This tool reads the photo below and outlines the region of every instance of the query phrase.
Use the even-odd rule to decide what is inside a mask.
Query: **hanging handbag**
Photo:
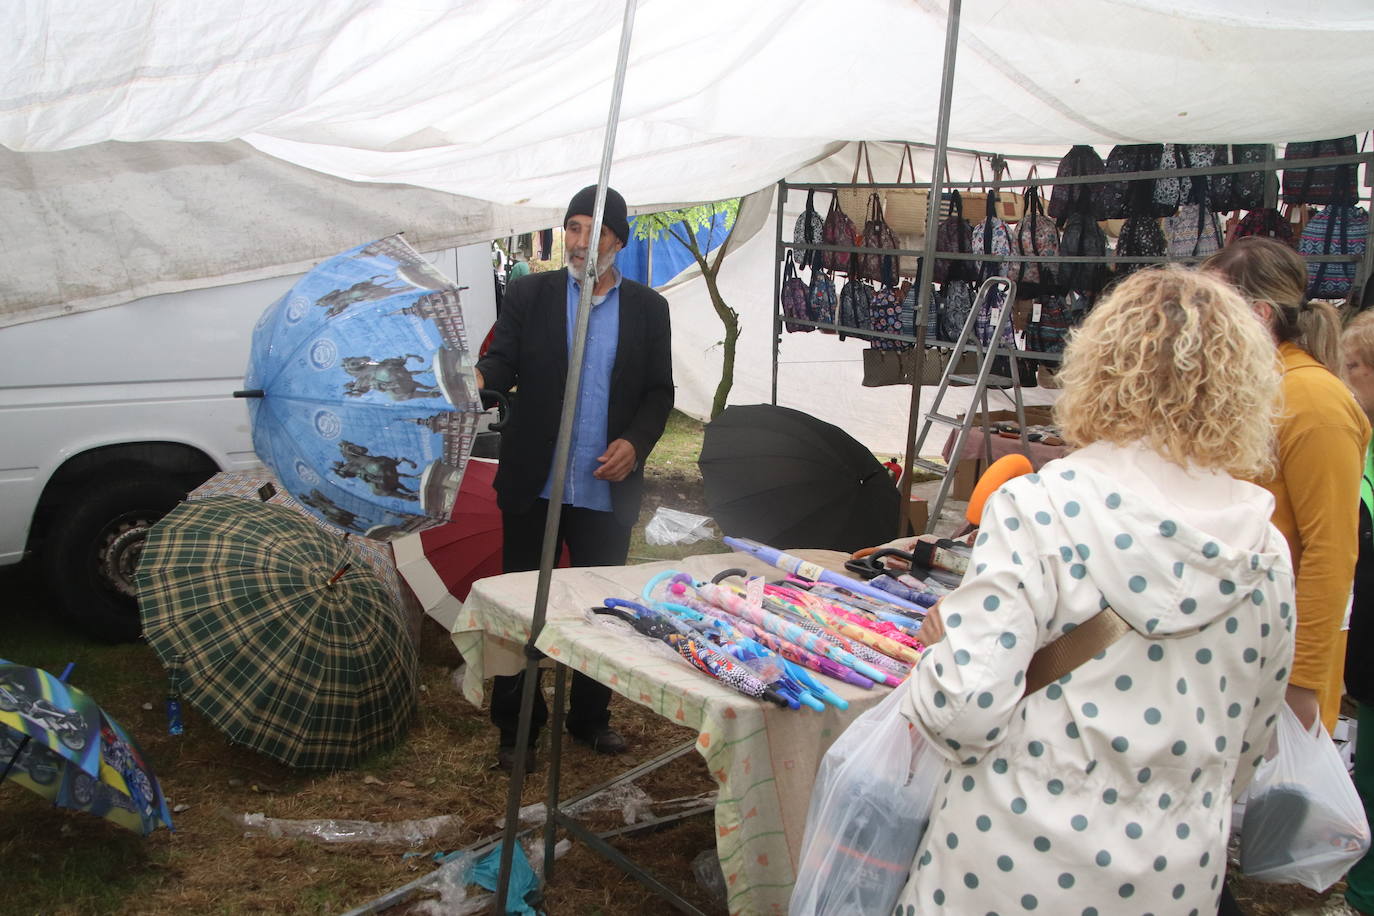
[[[1180,206],[1177,214],[1164,220],[1163,232],[1167,240],[1167,253],[1172,257],[1205,257],[1219,250],[1223,243],[1222,231],[1216,216],[1206,204],[1187,203]]]
[[[1053,184],[1047,213],[1055,220],[1066,220],[1071,213],[1083,211],[1085,207],[1090,209],[1102,193],[1102,186],[1095,183],[1082,183],[1069,185]],[[1074,177],[1105,174],[1105,163],[1092,147],[1087,145],[1074,145],[1059,163],[1055,177]]]
[[[871,158],[865,141],[858,141],[854,166],[849,185],[841,185],[837,187],[836,196],[840,207],[844,212],[852,214],[864,213],[870,194],[875,193],[872,188],[859,186],[859,173],[861,164],[866,168],[867,184],[871,185],[875,183],[871,165]]]
[[[1060,247],[1059,234],[1053,220],[1044,212],[1038,186],[1028,186],[1024,195],[1024,215],[1017,225],[1014,242],[1016,252],[1022,255],[1058,256]],[[1055,266],[1031,261],[1022,261],[1017,271],[1018,295],[1022,297],[1032,297],[1039,292],[1042,282],[1046,285],[1052,285]],[[1028,178],[1036,173],[1033,165]]]
[[[939,300],[938,315],[938,339],[949,342],[957,342],[973,305],[973,289],[970,282],[963,280],[949,280],[936,294]]]
[[[1215,210],[1255,210],[1265,207],[1266,187],[1272,188],[1277,196],[1278,176],[1272,171],[1235,172],[1231,178],[1231,195],[1226,207],[1214,205]],[[1273,161],[1275,157],[1273,144],[1237,144],[1230,147],[1230,159],[1233,164],[1263,163]]]
[[[813,269],[811,283],[808,289],[807,306],[808,317],[811,321],[833,323],[837,316],[837,298],[834,283],[828,272],[822,268]],[[824,332],[835,333],[833,328],[820,328]]]
[[[1333,204],[1318,212],[1305,226],[1298,244],[1298,253],[1306,255],[1352,255],[1361,256],[1365,253],[1369,224],[1369,214],[1360,206]],[[1308,282],[1307,296],[1311,298],[1340,299],[1350,295],[1357,268],[1357,263],[1309,262],[1307,266]]]
[[[1164,257],[1168,252],[1168,243],[1157,219],[1150,216],[1133,216],[1128,218],[1121,231],[1117,244],[1116,253],[1117,257]],[[1148,263],[1118,263],[1114,269],[1118,278],[1124,277],[1139,270],[1154,266]]]
[[[1290,223],[1277,209],[1260,207],[1250,210],[1235,226],[1226,239],[1227,244],[1239,238],[1258,236],[1272,238],[1291,247],[1296,247]]]
[[[1015,248],[1006,223],[996,215],[994,198],[990,196],[985,203],[986,212],[985,219],[974,227],[971,242],[972,249],[987,255],[1011,255]],[[978,263],[980,281],[991,276],[1008,276],[1008,263],[1003,261],[983,261]]]
[[[1191,191],[1191,177],[1167,177],[1156,179],[1152,198],[1157,210],[1164,211],[1158,215],[1167,216],[1174,215],[1180,205],[1187,202]],[[1189,149],[1188,145],[1167,143],[1163,147],[1157,168],[1161,169],[1174,170],[1188,167],[1186,161]]]
[[[1169,216],[1177,209],[1166,204],[1156,203],[1154,199],[1156,179],[1128,179],[1108,182],[1104,185],[1097,211],[1101,219],[1126,218],[1134,215],[1151,216]],[[1164,144],[1119,145],[1112,150],[1105,167],[1107,175],[1138,172],[1157,171],[1162,167]]]
[[[856,336],[864,340],[863,335],[852,333],[858,330],[871,330],[870,314],[872,291],[867,282],[852,276],[844,285],[839,295],[839,332],[840,340],[844,340],[847,336]]]
[[[882,348],[876,345],[882,341],[875,341],[873,345],[863,351],[863,375],[861,383],[863,387],[881,387],[911,383],[908,367],[903,358],[904,351]]]
[[[893,286],[884,285],[872,293],[869,304],[869,328],[874,331],[890,334],[903,334],[903,307]],[[913,346],[913,342],[883,338],[874,338],[872,346],[880,349],[893,350],[908,349]]]
[[[1105,258],[1107,247],[1106,236],[1089,208],[1085,211],[1070,214],[1061,236],[1060,254],[1064,256],[1084,256]],[[1065,291],[1077,291],[1092,297],[1101,291],[1110,279],[1110,269],[1104,261],[1096,263],[1067,263],[1060,266],[1055,275],[1057,289]]]
[[[814,201],[815,189],[807,191],[806,205],[802,214],[798,216],[794,227],[793,240],[793,249],[801,251],[800,266],[808,269],[821,264],[823,252],[815,251],[811,246],[822,243],[824,221],[815,208]]]
[[[962,197],[957,190],[950,193],[951,215],[941,222],[937,231],[936,251],[972,253],[972,228],[964,218]],[[934,269],[934,278],[937,283],[959,280],[966,281],[976,281],[978,277],[978,265],[971,261],[955,261],[937,258]]]
[[[784,277],[781,288],[781,307],[785,318],[809,320],[811,318],[808,306],[808,291],[805,282],[796,275],[792,252],[788,250],[784,268]],[[812,326],[784,320],[784,329],[789,332],[809,332],[815,329]]]
[[[1282,199],[1290,203],[1325,204],[1352,204],[1358,199],[1357,178],[1357,166],[1353,164],[1283,170]],[[1284,161],[1351,155],[1357,152],[1356,136],[1352,135],[1338,139],[1288,143],[1283,156]]]
[[[896,236],[884,219],[882,203],[878,194],[874,193],[869,196],[863,234],[863,247],[871,249],[896,249],[901,246]],[[897,267],[895,255],[862,254],[858,256],[857,276],[894,286],[897,281]]]
[[[861,243],[861,238],[852,221],[840,207],[837,194],[832,199],[827,215],[823,224],[822,242],[827,245],[858,247]],[[824,251],[822,255],[822,266],[827,269],[845,272],[849,271],[852,257],[851,252]]]

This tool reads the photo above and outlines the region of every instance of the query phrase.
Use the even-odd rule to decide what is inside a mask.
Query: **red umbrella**
[[[450,629],[475,580],[502,574],[502,519],[492,484],[498,464],[495,460],[469,458],[449,523],[392,541],[398,570],[429,614]],[[568,566],[566,547],[559,557],[559,566]]]

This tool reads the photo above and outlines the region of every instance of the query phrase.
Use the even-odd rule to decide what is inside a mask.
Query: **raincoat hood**
[[[1070,543],[1059,550],[1071,576],[1090,579],[1107,602],[1140,633],[1158,636],[1184,636],[1251,603],[1264,601],[1259,585],[1278,576],[1292,577],[1286,541],[1269,520],[1274,498],[1263,488],[1214,472],[1182,468],[1141,447],[1122,447],[1099,443],[1046,465],[1040,473],[1010,484],[1043,487]],[[1197,596],[1210,596],[1216,600],[1197,601]]]

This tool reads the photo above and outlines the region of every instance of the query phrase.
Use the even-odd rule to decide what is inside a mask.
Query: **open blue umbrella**
[[[482,411],[457,288],[397,234],[353,249],[319,264],[262,315],[255,328],[243,395],[250,398],[254,450],[296,500],[320,517],[346,530],[381,539],[443,523],[449,518]]]

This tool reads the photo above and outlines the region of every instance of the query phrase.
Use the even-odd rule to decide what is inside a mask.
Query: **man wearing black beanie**
[[[566,545],[573,566],[614,566],[626,563],[631,530],[638,517],[643,488],[643,464],[662,433],[674,400],[667,302],[652,289],[621,277],[613,262],[630,235],[626,203],[620,194],[607,187],[583,365],[559,530],[560,547]],[[494,484],[503,518],[503,569],[508,572],[538,569],[552,482],[552,464],[582,286],[586,279],[596,185],[579,190],[570,203],[564,220],[565,270],[527,275],[508,286],[489,350],[477,365],[479,387],[516,393],[510,417],[502,431],[500,464]],[[625,740],[609,725],[610,689],[578,671],[572,679],[566,728],[575,739],[604,754],[625,751]],[[523,674],[495,678],[490,717],[499,730],[498,767],[509,770],[513,766]],[[548,718],[542,692],[536,691],[531,747]]]

